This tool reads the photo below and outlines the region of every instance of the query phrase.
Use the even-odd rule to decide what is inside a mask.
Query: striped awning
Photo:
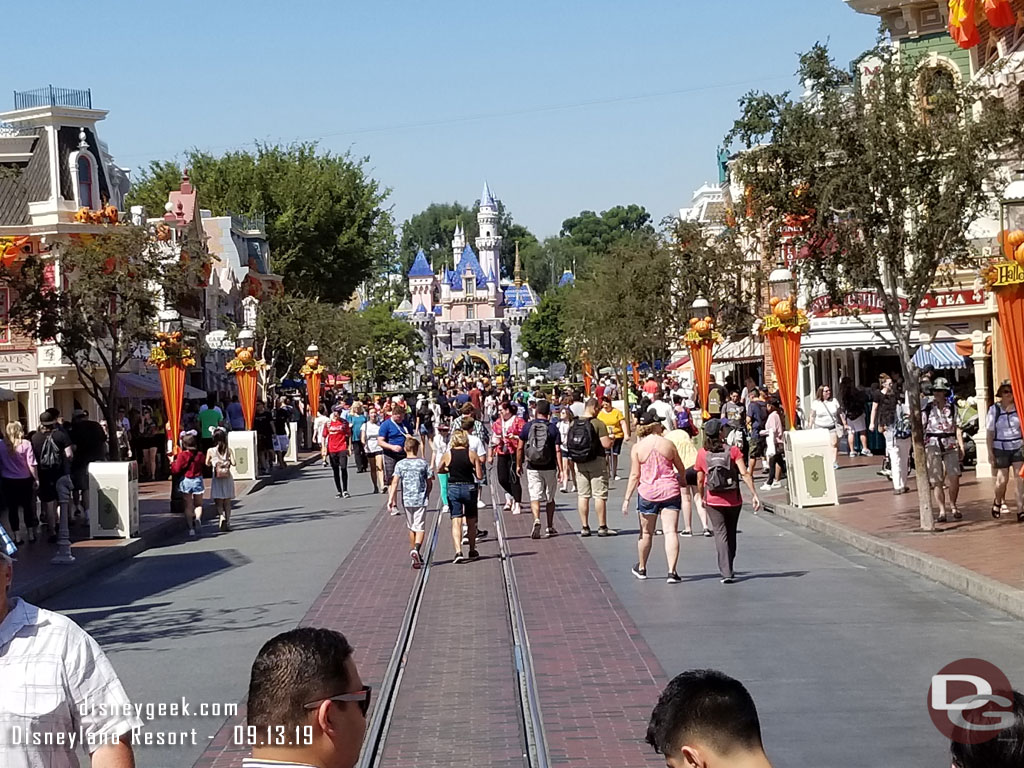
[[[969,367],[966,359],[957,351],[955,342],[936,342],[927,347],[923,346],[918,349],[913,358],[913,362],[920,368],[930,365],[937,369],[961,369]]]

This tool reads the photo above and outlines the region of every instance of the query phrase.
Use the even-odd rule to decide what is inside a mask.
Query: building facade
[[[421,248],[408,274],[409,296],[394,313],[413,325],[420,333],[424,346],[418,366],[421,375],[429,375],[436,369],[442,369],[447,373],[470,372],[493,373],[499,365],[507,365],[514,376],[526,371],[519,341],[523,321],[537,308],[537,297],[525,278],[518,255],[512,280],[502,280],[500,255],[503,238],[499,230],[499,214],[497,202],[485,181],[478,214],[479,235],[475,241],[476,251],[467,241],[461,224],[456,227],[452,242],[455,269],[435,272]]]

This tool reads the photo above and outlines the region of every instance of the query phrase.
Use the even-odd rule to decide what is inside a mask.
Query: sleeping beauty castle
[[[452,242],[454,270],[444,268],[436,273],[421,248],[408,274],[410,297],[400,305],[395,314],[413,325],[420,333],[425,347],[420,356],[421,374],[429,374],[438,367],[449,373],[470,373],[493,374],[497,365],[506,364],[511,375],[521,375],[526,371],[519,340],[523,322],[537,308],[538,298],[525,278],[517,248],[513,278],[502,280],[500,255],[503,238],[498,230],[499,214],[497,203],[485,181],[478,215],[479,235],[475,240],[476,250],[468,243],[461,222],[456,228]]]

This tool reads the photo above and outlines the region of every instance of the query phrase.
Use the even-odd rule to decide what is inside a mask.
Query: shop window
[[[90,159],[83,155],[79,155],[76,162],[78,179],[78,188],[79,206],[92,209],[95,208],[94,201],[95,200],[93,182],[92,164]]]
[[[922,112],[926,122],[947,116],[955,116],[955,105],[956,75],[946,66],[938,65],[925,69],[920,75],[918,83]]]

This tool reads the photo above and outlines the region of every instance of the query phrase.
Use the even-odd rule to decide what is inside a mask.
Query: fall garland
[[[684,341],[688,344],[696,344],[707,341],[717,342],[721,341],[722,337],[715,329],[714,319],[710,316],[706,316],[703,318],[691,318],[689,322],[690,330],[684,335]]]
[[[796,307],[796,302],[792,297],[784,298],[776,297],[771,298],[770,302],[771,310],[770,314],[758,321],[757,332],[763,334],[771,332],[803,334],[809,326],[810,322],[805,310]]]
[[[326,366],[320,365],[319,356],[311,356],[305,358],[305,363],[302,367],[299,372],[301,376],[307,376],[326,373]]]
[[[226,363],[226,370],[233,373],[261,370],[267,367],[265,361],[255,358],[253,347],[240,347],[235,350],[235,357]]]
[[[182,338],[182,332],[176,331],[171,333],[157,332],[157,345],[151,348],[147,363],[161,369],[179,367],[186,368],[194,366],[196,362],[194,358],[192,349],[184,345]]]

